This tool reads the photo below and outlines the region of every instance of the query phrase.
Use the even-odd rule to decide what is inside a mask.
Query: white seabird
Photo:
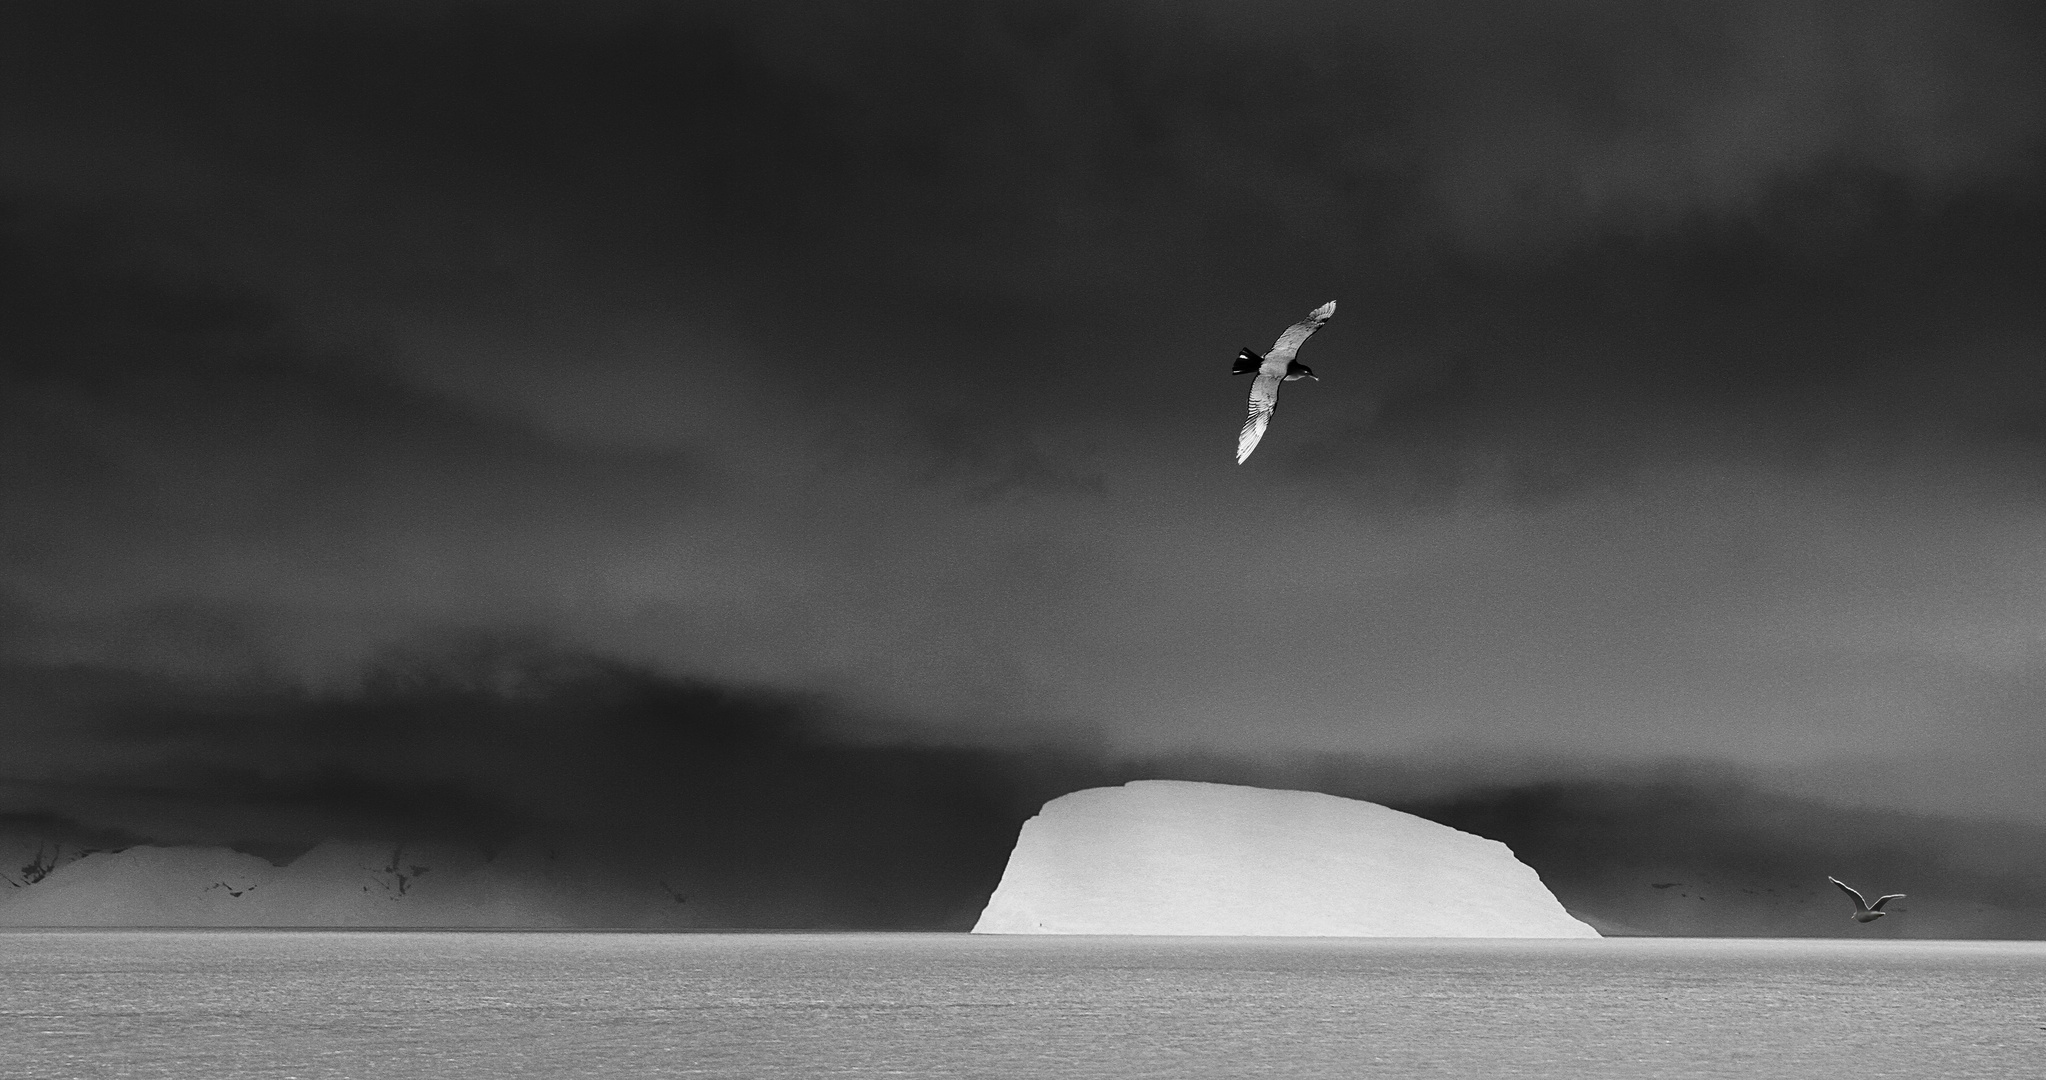
[[[1904,898],[1905,894],[1892,894],[1880,896],[1873,904],[1868,904],[1861,893],[1837,879],[1829,876],[1830,881],[1852,898],[1856,909],[1851,918],[1858,923],[1868,923],[1885,916],[1886,912],[1882,910],[1885,904],[1892,900]]]
[[[1240,432],[1237,449],[1237,464],[1243,463],[1257,446],[1269,424],[1281,382],[1305,378],[1318,380],[1310,368],[1293,359],[1301,345],[1334,314],[1336,302],[1330,300],[1287,329],[1267,354],[1261,357],[1246,347],[1241,352],[1232,370],[1233,374],[1256,373],[1249,399],[1249,417]]]

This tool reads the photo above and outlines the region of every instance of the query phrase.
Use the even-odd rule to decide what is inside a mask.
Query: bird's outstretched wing
[[[1829,876],[1829,880],[1845,893],[1852,898],[1858,912],[1872,910],[1866,903],[1864,897],[1856,890],[1837,879]]]
[[[1261,373],[1253,382],[1248,405],[1248,418],[1239,434],[1236,461],[1241,465],[1257,446],[1266,431],[1276,404],[1276,398],[1283,377],[1279,375]]]
[[[1336,308],[1336,301],[1330,301],[1317,308],[1304,319],[1294,324],[1281,334],[1265,359],[1268,364],[1275,361],[1280,368],[1293,359],[1301,345],[1324,324],[1331,318]]]
[[[1890,894],[1879,897],[1870,907],[1871,911],[1882,911],[1885,904],[1891,900],[1900,899],[1904,898],[1906,894]]]

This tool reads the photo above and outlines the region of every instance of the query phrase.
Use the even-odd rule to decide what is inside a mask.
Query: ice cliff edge
[[[1372,803],[1315,793],[1196,782],[1154,780],[1083,790],[1054,799],[1024,825],[1001,880],[972,932],[987,934],[1039,934],[1595,938],[1598,931],[1570,916],[1532,868],[1518,861],[1505,845]]]

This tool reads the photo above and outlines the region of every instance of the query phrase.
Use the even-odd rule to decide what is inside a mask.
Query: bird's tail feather
[[[1232,368],[1232,374],[1254,373],[1259,370],[1264,358],[1246,348],[1241,351]]]

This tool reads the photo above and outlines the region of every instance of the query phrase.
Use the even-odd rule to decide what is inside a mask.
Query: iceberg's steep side
[[[974,929],[974,933],[1298,936],[1593,938],[1598,931],[1571,917],[1535,873],[1502,844],[1371,803],[1314,793],[1181,781],[1138,781],[1119,787],[1082,790],[1053,800],[1024,825],[1001,880]]]

